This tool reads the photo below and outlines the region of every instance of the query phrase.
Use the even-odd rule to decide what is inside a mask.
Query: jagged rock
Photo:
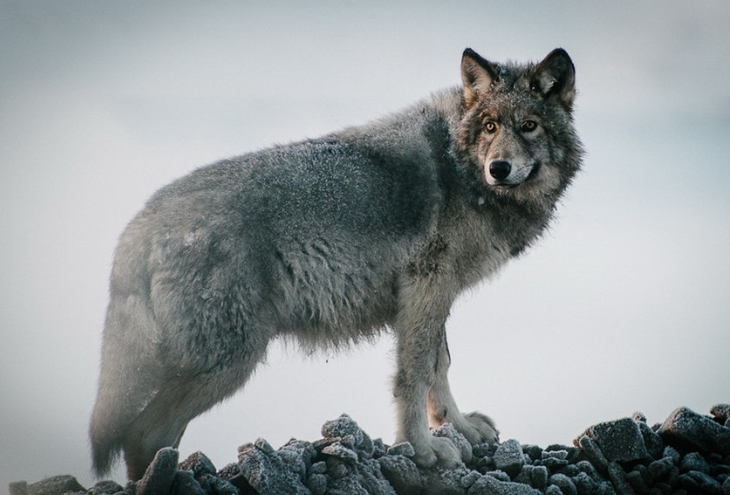
[[[667,443],[675,442],[681,445],[696,448],[704,452],[716,452],[723,455],[730,455],[730,428],[725,427],[706,417],[700,415],[684,406],[673,411],[657,432]]]
[[[636,421],[630,418],[625,418],[617,420],[602,423],[592,426],[585,431],[581,436],[588,436],[597,443],[606,459],[610,462],[614,461],[621,462],[631,462],[645,460],[650,458],[649,452],[647,451],[640,428]]]
[[[97,483],[90,489],[87,492],[88,495],[97,495],[116,494],[124,491],[124,488],[117,483],[111,480],[105,480]]]
[[[170,448],[163,448],[158,451],[149,467],[147,469],[142,479],[138,481],[136,489],[136,495],[164,495],[169,494],[177,469],[179,453],[176,449]]]
[[[178,465],[178,469],[181,470],[192,471],[196,478],[205,474],[212,475],[216,475],[216,470],[214,465],[206,455],[199,451],[192,454]]]
[[[447,438],[451,440],[460,452],[463,463],[471,463],[473,458],[472,446],[463,434],[459,433],[451,423],[445,423],[433,431],[433,436]]]
[[[266,442],[258,442],[254,444],[245,444],[239,447],[239,465],[241,472],[251,486],[261,495],[279,495],[283,494],[294,495],[309,495],[310,493],[298,475],[274,452],[269,452]]]
[[[399,495],[419,495],[422,490],[422,479],[421,474],[416,465],[411,459],[403,455],[389,455],[379,458],[378,460],[383,474]]]
[[[207,495],[206,491],[201,487],[200,483],[196,480],[192,471],[184,470],[179,470],[175,473],[170,493],[177,495]]]
[[[594,425],[574,441],[574,447],[556,444],[543,448],[509,440],[500,445],[481,444],[472,447],[450,424],[434,430],[433,434],[451,439],[468,461],[453,469],[438,467],[419,469],[413,461],[414,447],[406,442],[389,447],[380,439],[372,440],[347,414],[326,423],[322,430],[325,438],[312,442],[292,439],[277,450],[264,439],[239,447],[239,462],[230,464],[216,473],[214,464],[199,451],[178,464],[177,450],[161,449],[139,483],[130,481],[124,488],[112,481],[101,481],[86,491],[73,477],[53,477],[31,485],[21,481],[10,485],[10,495],[381,495],[657,495],[730,495],[730,454],[724,446],[729,430],[724,426],[730,419],[727,405],[720,404],[712,408],[713,417],[703,417],[683,407],[674,411],[668,420],[652,429],[642,414],[634,413],[633,417]]]
[[[558,487],[562,495],[578,495],[577,488],[575,484],[571,479],[571,478],[563,474],[558,473],[553,475],[549,478],[549,484]]]
[[[80,485],[75,477],[68,475],[61,475],[59,476],[53,476],[32,484],[26,484],[25,489],[26,495],[62,495],[67,493],[86,492],[86,489]],[[20,488],[18,484],[14,484],[16,492]]]
[[[716,404],[710,409],[710,413],[714,416],[716,421],[721,424],[725,424],[730,418],[730,404]]]
[[[511,439],[501,444],[497,449],[493,457],[497,469],[503,471],[508,474],[511,478],[516,476],[520,471],[525,462],[525,458],[523,454],[521,446],[517,440]]]
[[[542,492],[527,485],[514,482],[509,482],[501,481],[489,475],[484,475],[478,479],[468,490],[467,495],[540,495]]]

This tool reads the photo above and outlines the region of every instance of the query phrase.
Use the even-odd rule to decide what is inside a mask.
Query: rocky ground
[[[407,442],[387,447],[380,439],[372,440],[347,414],[326,423],[322,429],[323,438],[314,442],[293,440],[276,450],[263,439],[239,447],[238,461],[217,470],[206,456],[198,451],[180,463],[176,449],[161,449],[142,480],[122,486],[112,481],[102,481],[87,490],[71,476],[56,476],[30,484],[24,481],[10,484],[10,495],[112,494],[123,495],[280,495],[540,495],[626,495],[695,494],[730,495],[730,404],[719,404],[710,409],[711,416],[700,415],[687,408],[676,409],[662,424],[649,426],[642,415],[601,423],[586,429],[570,446],[554,445],[543,448],[508,440],[496,445],[471,445],[448,424],[436,430],[433,435],[450,437],[461,450],[464,464],[456,469],[419,469],[412,460],[413,449]]]

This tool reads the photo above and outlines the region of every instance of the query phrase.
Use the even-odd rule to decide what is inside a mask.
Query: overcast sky
[[[461,298],[449,322],[452,389],[463,410],[480,410],[494,417],[505,439],[535,444],[568,443],[589,425],[643,411],[650,423],[663,421],[675,407],[686,406],[705,414],[714,403],[730,401],[730,79],[730,4],[726,0],[579,2],[463,2],[331,0],[314,2],[194,1],[0,0],[0,395],[0,489],[15,480],[36,481],[50,474],[73,474],[87,487],[91,482],[86,432],[97,381],[100,342],[113,249],[123,228],[157,188],[205,163],[277,143],[312,137],[397,110],[445,86],[458,84],[460,54],[468,45],[490,60],[539,60],[558,45],[568,50],[576,64],[579,93],[576,120],[588,152],[585,166],[562,205],[556,223],[541,242],[489,283]],[[377,345],[358,347],[347,354],[301,358],[294,349],[276,348],[242,394],[191,423],[181,446],[181,457],[202,449],[219,468],[236,460],[236,446],[264,437],[277,447],[293,437],[316,441],[322,423],[346,411],[370,434],[392,443],[396,421],[390,391],[394,362],[391,337],[385,336]],[[123,483],[121,468],[113,476]]]

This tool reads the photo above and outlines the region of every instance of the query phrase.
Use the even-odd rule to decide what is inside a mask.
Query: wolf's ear
[[[496,80],[499,74],[498,69],[471,49],[467,48],[463,53],[461,65],[462,78],[464,87],[464,95],[467,108],[471,108],[478,98],[479,94],[484,94],[488,92],[492,82]]]
[[[575,95],[575,69],[572,61],[566,51],[561,48],[557,48],[550,53],[545,59],[536,66],[530,82],[531,89],[541,94],[545,97],[557,96],[570,112],[572,108]]]

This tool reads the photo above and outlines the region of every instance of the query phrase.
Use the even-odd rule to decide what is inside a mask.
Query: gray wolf
[[[449,439],[432,437],[428,426],[451,422],[472,444],[499,440],[493,421],[479,413],[461,414],[451,393],[446,373],[451,362],[444,327],[453,302],[461,292],[488,277],[538,239],[552,218],[557,202],[579,168],[583,151],[572,122],[576,71],[566,51],[557,48],[539,63],[491,63],[467,48],[461,60],[462,85],[436,93],[405,110],[372,123],[296,143],[277,146],[207,165],[159,190],[121,234],[110,278],[110,296],[103,337],[100,382],[90,427],[94,469],[100,476],[107,472],[123,449],[130,479],[139,479],[159,448],[177,445],[190,420],[241,389],[264,357],[273,337],[292,338],[307,350],[325,347],[336,348],[370,338],[387,328],[395,334],[397,345],[394,393],[398,414],[397,440],[411,442],[419,466],[459,464],[459,452]]]

